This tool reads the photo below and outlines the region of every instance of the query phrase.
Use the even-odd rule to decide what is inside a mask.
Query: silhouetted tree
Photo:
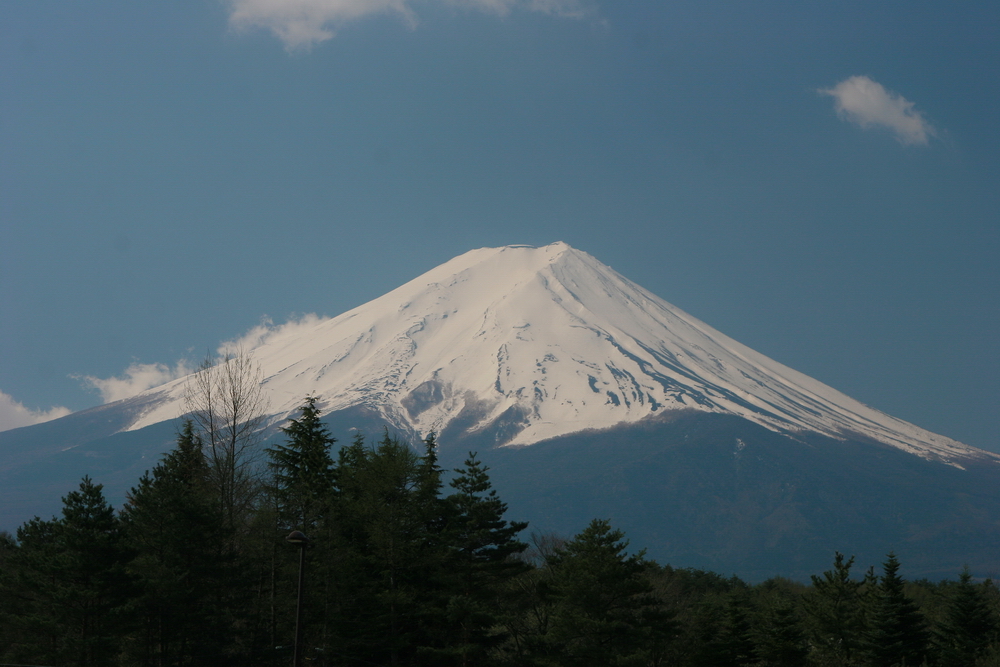
[[[119,523],[103,495],[101,486],[84,477],[79,488],[63,497],[62,519],[47,521],[35,518],[17,529],[18,548],[11,556],[18,580],[14,584],[20,610],[15,621],[18,627],[19,641],[10,652],[13,659],[69,665],[107,665],[115,659],[124,620],[118,610],[129,594],[123,566],[126,559]]]
[[[865,637],[865,646],[870,664],[874,667],[918,666],[927,658],[929,637],[923,617],[917,605],[905,593],[903,580],[898,574],[900,565],[894,553],[890,553],[883,565],[883,574],[879,579],[878,586],[874,594],[868,628]]]
[[[505,583],[528,569],[527,563],[511,557],[523,552],[528,546],[515,538],[528,524],[524,522],[509,522],[503,518],[507,508],[492,488],[487,469],[471,452],[463,468],[456,469],[457,476],[449,484],[456,491],[446,498],[446,531],[441,535],[446,545],[446,559],[440,567],[441,585],[448,592],[441,602],[440,617],[434,620],[435,645],[422,652],[424,659],[446,664],[467,666],[486,664],[489,650],[503,641],[505,637],[498,624],[499,600]],[[434,449],[433,433],[428,440],[428,455]]]
[[[333,462],[331,448],[335,441],[321,420],[315,397],[307,397],[302,407],[299,418],[290,420],[289,424],[281,429],[286,437],[286,444],[267,449],[270,458],[269,465],[273,476],[270,492],[275,503],[282,530],[300,530],[308,535],[312,535],[328,513],[333,480]]]
[[[224,647],[233,644],[232,614],[228,612],[230,596],[225,587],[235,585],[234,555],[226,548],[225,527],[221,511],[213,499],[209,484],[209,474],[200,439],[188,420],[178,437],[176,446],[130,491],[122,515],[126,540],[134,555],[126,568],[135,586],[127,608],[137,627],[123,648],[129,658],[144,665],[221,664]]]
[[[999,630],[997,617],[989,605],[980,586],[974,585],[970,571],[966,567],[961,573],[958,584],[951,589],[945,618],[934,634],[934,643],[937,649],[941,667],[960,667],[975,664],[976,659],[985,653],[991,642],[995,641]]]
[[[441,487],[440,470],[434,461],[417,455],[410,446],[386,434],[374,449],[366,446],[361,436],[341,451],[335,473],[334,513],[338,544],[336,549],[338,626],[337,639],[341,652],[358,660],[391,665],[419,664],[415,657],[419,647],[432,645],[426,626],[442,596],[440,567],[446,562],[446,549],[442,539],[444,502],[435,492]]]
[[[646,565],[641,554],[626,556],[627,543],[621,530],[613,530],[607,520],[593,520],[588,527],[556,552],[551,561],[551,594],[553,610],[546,641],[551,651],[550,659],[556,664],[569,666],[612,665],[643,665],[658,659],[673,630],[669,616],[655,597],[650,582],[644,575]]]
[[[758,659],[756,664],[760,667],[800,667],[805,664],[808,648],[804,632],[793,605],[790,600],[780,598],[765,606],[758,618],[754,629],[755,653]]]
[[[248,351],[238,350],[218,358],[207,357],[197,372],[191,375],[185,388],[185,405],[195,430],[203,442],[212,488],[230,532],[236,537],[248,524],[261,490],[262,438],[268,401],[262,389],[262,372]]]
[[[812,575],[813,591],[805,600],[805,610],[810,620],[809,632],[815,652],[822,658],[823,664],[833,667],[848,667],[858,663],[865,629],[863,590],[866,582],[852,579],[850,573],[855,557],[846,559],[843,554],[836,552],[833,569],[826,571],[820,576]]]

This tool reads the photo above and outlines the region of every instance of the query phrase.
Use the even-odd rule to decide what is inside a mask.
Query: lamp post
[[[301,667],[302,652],[301,641],[303,620],[302,614],[304,587],[305,550],[309,540],[302,532],[297,530],[292,532],[286,537],[286,541],[299,547],[300,553],[299,565],[298,586],[293,663],[293,667]]]

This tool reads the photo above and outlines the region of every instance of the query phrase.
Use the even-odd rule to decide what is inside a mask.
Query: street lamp
[[[305,550],[309,540],[302,532],[297,530],[292,532],[286,537],[286,541],[299,547],[300,552],[296,616],[295,637],[293,659],[293,667],[300,667],[302,655],[301,638],[303,620],[302,615],[302,611],[304,587]]]

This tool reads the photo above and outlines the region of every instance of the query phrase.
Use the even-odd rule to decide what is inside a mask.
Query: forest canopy
[[[196,421],[185,422],[173,449],[136,483],[119,512],[106,503],[100,484],[88,478],[63,498],[62,517],[29,520],[12,535],[0,533],[0,663],[46,665],[285,665],[292,659],[301,550],[304,567],[301,655],[313,665],[528,666],[786,666],[1000,665],[1000,591],[991,580],[978,580],[965,568],[953,582],[907,581],[900,575],[903,565],[890,553],[880,567],[857,572],[853,557],[833,553],[831,568],[805,584],[776,577],[756,585],[708,571],[658,564],[631,548],[625,534],[600,517],[572,538],[527,532],[528,524],[505,518],[507,509],[475,453],[449,475],[439,467],[434,433],[416,448],[386,432],[375,442],[360,435],[339,448],[311,396],[283,430],[283,442],[257,452],[266,464],[240,469],[240,485],[233,485],[234,460],[218,456]],[[293,530],[309,537],[301,548],[285,540]]]

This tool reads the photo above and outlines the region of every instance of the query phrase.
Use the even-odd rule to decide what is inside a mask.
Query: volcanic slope
[[[835,550],[857,555],[860,565],[876,565],[890,549],[920,576],[953,576],[965,562],[979,574],[1000,569],[1000,455],[977,450],[881,413],[741,345],[633,283],[585,253],[558,242],[544,247],[485,248],[465,253],[377,299],[334,318],[307,317],[278,326],[262,326],[237,342],[260,365],[269,402],[270,436],[310,395],[317,397],[331,432],[344,443],[356,428],[377,438],[383,426],[411,440],[438,431],[443,468],[459,466],[468,450],[478,451],[513,519],[531,521],[532,530],[571,536],[595,517],[609,518],[655,560],[761,579],[779,574],[805,579],[827,567]],[[188,377],[135,396],[38,425],[0,433],[0,529],[11,530],[32,516],[58,513],[60,500],[85,474],[104,484],[109,502],[120,507],[130,486],[175,442]]]
[[[525,445],[579,431],[623,425],[681,409],[735,415],[780,433],[813,432],[834,438],[873,440],[925,458],[961,466],[964,459],[1000,458],[886,415],[736,342],[632,282],[588,254],[559,242],[544,247],[512,246],[471,250],[370,302],[332,319],[311,317],[254,332],[246,344],[262,368],[276,421],[292,413],[306,395],[316,395],[327,414],[360,407],[395,427],[422,436],[431,431],[481,435],[492,445]],[[134,399],[144,408],[126,430],[135,430],[182,415],[184,378]]]

